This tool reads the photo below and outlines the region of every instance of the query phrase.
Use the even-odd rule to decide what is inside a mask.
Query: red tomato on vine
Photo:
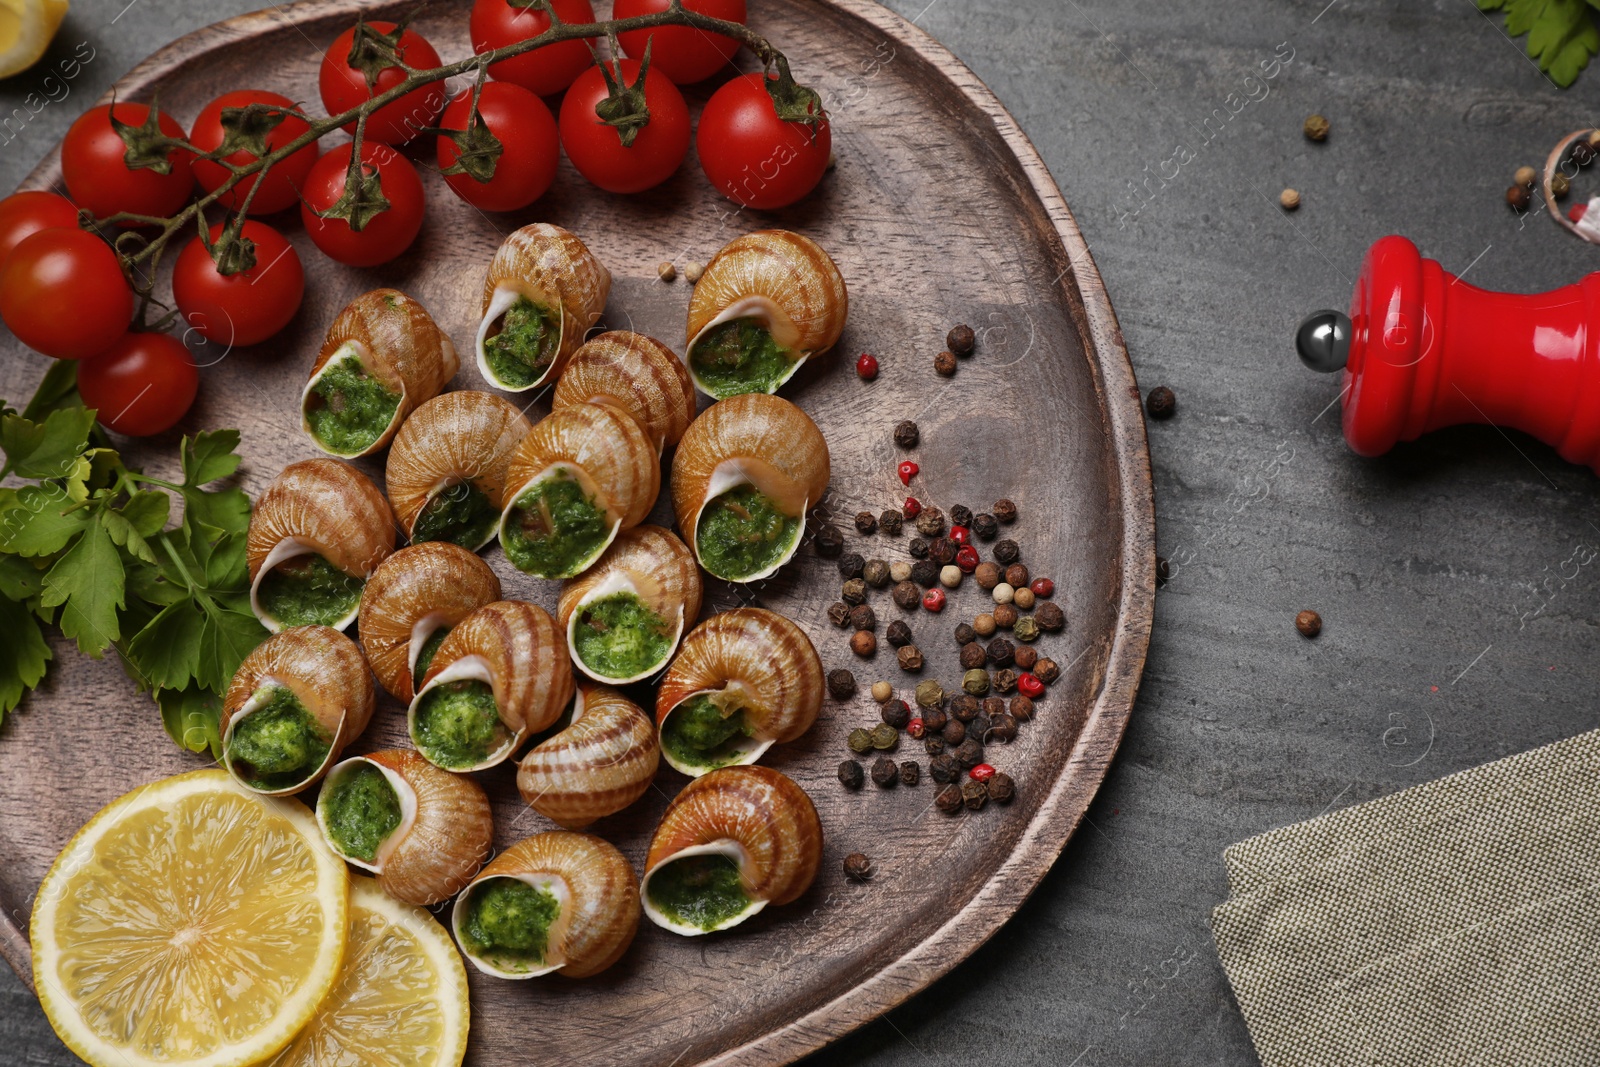
[[[388,262],[407,250],[421,230],[425,209],[424,189],[413,165],[390,146],[376,143],[363,143],[360,172],[365,183],[377,179],[388,208],[375,212],[371,192],[343,206],[359,215],[359,230],[347,218],[323,216],[338,206],[346,191],[353,145],[345,145],[322,156],[308,176],[303,190],[302,219],[310,239],[330,258],[350,266],[369,267]]]
[[[484,83],[477,105],[484,126],[476,129],[477,137],[485,130],[501,145],[491,178],[486,182],[477,181],[470,172],[445,173],[445,181],[460,198],[486,211],[512,211],[529,205],[545,193],[553,182],[560,156],[559,134],[555,118],[541,98],[519,85],[501,82]],[[440,129],[464,132],[459,139],[468,143],[468,161],[463,166],[470,165],[476,131],[468,128],[472,112],[472,89],[461,92],[448,106],[440,120]],[[439,168],[445,172],[462,161],[463,149],[457,138],[439,136],[436,151]]]
[[[678,88],[652,65],[641,80],[639,61],[618,60],[605,67],[593,66],[575,81],[562,101],[559,124],[562,146],[578,171],[593,184],[613,193],[636,193],[654,187],[672,176],[687,153],[691,133],[688,109]],[[626,143],[626,129],[609,123],[596,110],[604,102],[610,105],[621,100],[626,113],[638,116],[643,109],[648,111],[648,122],[634,130],[631,144]]]
[[[313,141],[274,165],[262,180],[258,174],[243,178],[216,202],[232,211],[243,205],[252,188],[260,181],[261,187],[250,201],[250,215],[265,215],[285,210],[298,202],[300,188],[318,157],[317,143]],[[190,143],[204,154],[221,147],[225,137],[222,115],[224,108],[244,108],[254,103],[295,111],[294,102],[278,94],[260,90],[242,90],[224,94],[207,105],[196,118],[190,134]],[[263,136],[268,150],[276,150],[306,133],[310,127],[306,121],[294,115],[286,115]],[[193,163],[194,177],[204,191],[210,193],[224,184],[232,173],[221,161],[196,158]],[[226,162],[239,166],[254,162],[257,157],[242,148],[226,157]]]
[[[758,209],[776,209],[794,203],[814,190],[826,171],[831,152],[831,129],[825,114],[815,123],[781,120],[767,85],[777,83],[760,73],[751,73],[729,81],[712,96],[702,112],[697,135],[697,153],[705,174],[717,190],[738,203]]]
[[[540,96],[552,96],[568,88],[594,61],[586,40],[574,40],[548,45],[491,65],[488,70],[491,77],[523,87]],[[546,12],[500,0],[475,0],[469,20],[470,34],[475,55],[534,38],[549,28],[550,20]],[[563,22],[575,24],[595,22],[591,0],[551,0],[552,9]]]
[[[619,40],[627,56],[642,60],[647,44],[653,40],[651,64],[678,85],[701,81],[720,73],[738,73],[731,61],[740,48],[739,42],[725,35],[707,33],[695,28],[683,26],[668,26],[655,29],[630,31],[620,35]],[[747,22],[746,0],[682,0],[685,9],[726,21],[743,24]],[[613,17],[619,19],[666,11],[671,0],[615,0]]]
[[[134,297],[114,250],[98,236],[77,228],[50,228],[33,233],[18,244],[0,267],[0,317],[22,343],[43,354],[62,359],[82,359],[107,349],[127,331],[134,311]]]
[[[319,74],[321,99],[330,116],[341,114],[404,82],[407,73],[400,67],[388,64],[385,47],[412,69],[436,68],[442,64],[439,54],[423,36],[408,28],[398,32],[395,22],[373,21],[359,24],[337,37],[324,55]],[[424,128],[431,127],[446,102],[447,92],[441,81],[418,87],[369,115],[364,136],[380,143],[399,145],[411,140]],[[361,34],[361,49],[354,52],[358,29]],[[346,132],[354,133],[354,122],[344,125]]]
[[[96,410],[96,420],[112,431],[131,436],[147,436],[163,432],[176,424],[190,408],[198,391],[199,377],[193,358],[179,341],[165,333],[130,332],[107,350],[81,362],[78,372],[78,388],[85,406]]]
[[[54,193],[30,190],[16,193],[0,201],[0,266],[14,248],[29,236],[45,228],[77,228],[77,208],[71,201]]]
[[[246,221],[240,235],[254,244],[255,265],[247,270],[224,276],[208,249],[197,238],[185,245],[175,264],[172,283],[174,299],[184,323],[203,338],[228,348],[257,344],[279,333],[297,314],[304,294],[304,270],[292,245],[274,229],[257,221]],[[209,239],[214,245],[224,232],[222,223],[210,229]]]
[[[145,147],[133,150],[113,125],[111,104],[92,108],[74,122],[61,144],[62,173],[72,200],[100,218],[123,212],[156,217],[175,215],[188,201],[192,192],[191,152],[150,143],[161,137],[184,139],[185,132],[175,119],[162,111],[153,123],[149,106],[121,101],[115,105],[115,117],[136,141],[144,141]],[[129,167],[129,153],[137,160],[155,161],[155,166]]]

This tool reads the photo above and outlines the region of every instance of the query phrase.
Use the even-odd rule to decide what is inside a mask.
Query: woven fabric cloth
[[[1213,912],[1217,948],[1264,1067],[1600,1064],[1600,730],[1241,842],[1225,853],[1233,896]]]

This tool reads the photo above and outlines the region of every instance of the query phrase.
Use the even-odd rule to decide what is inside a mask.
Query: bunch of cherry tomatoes
[[[166,168],[129,168],[120,124],[182,140],[186,131],[170,116],[133,102],[95,107],[75,121],[62,144],[62,171],[69,196],[25,191],[0,201],[0,318],[27,346],[54,358],[77,360],[79,393],[108,429],[137,437],[173,426],[190,407],[198,389],[198,368],[185,345],[169,333],[131,329],[136,298],[116,252],[103,236],[78,227],[79,208],[100,219],[123,212],[162,220],[182,211],[198,187],[211,194],[233,175],[223,163],[207,157],[224,143],[223,110],[254,105],[295,110],[296,103],[273,92],[245,90],[223,94],[201,111],[186,139],[196,152],[173,148]],[[466,131],[473,115],[474,89],[449,97],[442,81],[418,87],[366,117],[360,161],[365,174],[376,174],[388,206],[356,230],[346,219],[327,215],[345,193],[353,143],[322,153],[314,140],[261,174],[241,179],[217,201],[232,212],[249,205],[240,234],[254,245],[254,266],[224,275],[204,242],[192,239],[176,258],[172,286],[178,315],[189,332],[226,348],[265,342],[293,320],[304,294],[304,273],[298,254],[278,230],[256,219],[299,207],[302,223],[316,248],[339,263],[369,268],[399,257],[421,232],[425,194],[415,164],[397,149],[429,130]],[[609,64],[612,81],[641,88],[650,119],[629,144],[595,112],[611,88],[584,39],[552,44],[491,65],[476,98],[477,113],[502,148],[491,178],[483,182],[461,171],[444,175],[454,194],[484,211],[521,210],[550,189],[562,150],[586,179],[610,193],[638,193],[668,180],[683,163],[692,134],[689,110],[678,87],[733,70],[735,40],[677,26],[620,34],[622,56]],[[810,123],[780,120],[761,72],[733,77],[713,94],[700,117],[696,148],[702,168],[717,190],[745,206],[771,210],[800,200],[816,186],[828,167],[832,139],[825,115]],[[406,71],[392,65],[378,72],[375,86],[349,60],[357,29],[351,28],[328,47],[319,74],[320,95],[329,115],[343,113],[403,82]],[[547,13],[501,0],[476,0],[469,21],[474,51],[480,54],[533,38],[550,27]],[[388,36],[396,56],[413,70],[443,65],[433,45],[411,28],[371,21],[369,31]],[[746,0],[685,0],[685,8],[728,21],[746,22]],[[268,151],[287,145],[311,128],[290,113],[263,138]],[[592,0],[551,0],[555,13],[567,23],[594,23]],[[614,0],[615,19],[665,11],[669,0]],[[434,152],[440,171],[450,171],[462,152],[455,137],[438,135]],[[257,158],[243,149],[225,160],[239,167]],[[542,98],[563,94],[557,117]],[[641,84],[639,74],[647,43],[651,62]],[[209,230],[212,244],[224,233],[220,223]]]

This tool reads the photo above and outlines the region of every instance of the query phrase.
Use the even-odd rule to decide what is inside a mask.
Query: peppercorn
[[[971,527],[976,536],[984,541],[992,541],[999,533],[999,522],[993,514],[983,513],[974,517]]]
[[[872,740],[870,732],[862,727],[851,730],[847,738],[847,745],[854,752],[861,754],[872,750]]]
[[[889,576],[892,582],[898,583],[909,580],[911,571],[911,563],[898,559],[889,565]]]
[[[936,794],[935,803],[941,812],[948,814],[957,814],[963,809],[964,800],[961,788],[952,783],[944,786]]]
[[[959,623],[954,630],[954,634],[958,647],[962,646],[974,640],[976,635],[971,625],[964,623]]]
[[[966,691],[952,698],[950,705],[949,712],[952,717],[964,723],[971,723],[980,712],[981,704],[977,697]]]
[[[1039,598],[1047,599],[1053,596],[1055,585],[1052,579],[1046,578],[1035,578],[1030,585],[1031,591]]]
[[[882,703],[889,700],[893,694],[893,689],[889,682],[881,680],[873,683],[870,690],[871,695],[874,700]]]
[[[981,701],[982,713],[993,718],[1005,713],[1005,702],[1003,698],[996,696],[988,696]]]
[[[1013,604],[1006,603],[997,605],[993,612],[994,619],[997,626],[1002,629],[1011,629],[1021,615]]]
[[[1035,712],[1035,706],[1032,698],[1019,694],[1011,699],[1008,707],[1008,711],[1011,717],[1020,722],[1030,720]]]
[[[1014,666],[1021,670],[1032,670],[1038,657],[1037,649],[1026,645],[1015,648],[1014,655]]]
[[[1011,642],[1002,637],[996,637],[987,644],[986,652],[988,661],[998,667],[1003,667],[1013,663],[1015,647]]]
[[[704,264],[699,261],[690,261],[686,263],[684,270],[684,276],[689,283],[693,284],[697,284],[703,274],[705,268]]]
[[[953,589],[960,586],[963,576],[961,569],[954,565],[948,565],[941,568],[939,575],[940,584],[946,588]]]
[[[925,735],[923,739],[925,752],[931,757],[936,757],[945,754],[946,745],[941,733],[925,731]]]
[[[853,608],[850,615],[850,625],[857,630],[871,631],[876,629],[877,622],[874,610],[870,605],[862,604]]]
[[[1009,525],[1017,519],[1017,505],[1009,499],[1001,499],[992,506],[992,513],[999,523]]]
[[[981,712],[967,725],[968,735],[982,743],[986,740],[986,735],[991,725],[990,717]]]
[[[897,465],[896,471],[898,476],[904,485],[909,485],[910,480],[920,472],[920,468],[917,463],[910,461],[903,461]]]
[[[1049,684],[1054,683],[1060,676],[1061,668],[1054,660],[1047,658],[1039,658],[1033,670],[1033,674],[1042,682]]]
[[[860,511],[856,516],[854,521],[859,534],[866,536],[874,534],[877,530],[878,526],[877,518],[869,511]]]
[[[958,762],[964,767],[971,767],[983,762],[984,752],[983,745],[969,733],[965,740],[958,744],[953,753]]]
[[[903,671],[914,673],[923,669],[924,661],[921,652],[911,643],[900,648],[897,653],[898,664]]]
[[[1517,168],[1514,174],[1514,182],[1518,185],[1530,188],[1534,185],[1538,177],[1538,173],[1533,166],[1524,165]]]
[[[1293,211],[1297,210],[1301,202],[1301,197],[1297,190],[1290,188],[1285,188],[1280,194],[1279,199],[1280,207],[1287,211]]]
[[[1592,163],[1596,156],[1596,148],[1588,140],[1578,140],[1572,144],[1570,151],[1570,157],[1575,164],[1580,167],[1585,167]]]
[[[907,734],[914,739],[923,739],[926,733],[926,724],[924,719],[920,717],[913,717],[908,720],[905,727]]]
[[[903,729],[909,724],[912,718],[909,706],[905,701],[891,699],[885,701],[881,708],[881,716],[882,722],[896,729]]]
[[[1010,604],[1014,596],[1014,588],[1008,583],[1002,581],[995,585],[991,592],[992,598],[996,604]]]
[[[852,637],[850,643],[851,651],[858,656],[864,658],[870,658],[875,654],[877,645],[875,634],[869,630],[858,630]]]
[[[893,727],[886,723],[880,723],[869,731],[874,749],[882,751],[892,750],[897,747],[899,739],[899,732]]]
[[[833,624],[842,628],[849,624],[851,608],[842,602],[836,602],[827,609],[827,616]]]
[[[940,733],[949,720],[949,714],[941,707],[922,709],[921,716],[925,732],[930,733]]]
[[[857,690],[857,682],[852,672],[848,669],[840,668],[830,672],[827,677],[827,683],[830,694],[840,700],[846,699],[854,695]]]
[[[918,684],[915,688],[915,700],[920,708],[935,709],[942,707],[945,699],[945,694],[941,684],[935,680],[927,680]]]
[[[1520,212],[1527,210],[1531,202],[1531,195],[1528,188],[1519,184],[1515,184],[1507,188],[1504,197],[1508,206],[1514,210]]]
[[[970,779],[977,782],[987,782],[996,772],[994,767],[986,763],[981,763],[971,768],[969,775]]]
[[[987,637],[995,633],[997,627],[992,613],[982,613],[974,618],[973,626],[976,633],[981,637]]]
[[[1019,640],[1025,642],[1032,642],[1040,636],[1040,627],[1034,616],[1024,616],[1017,619],[1012,628],[1014,636]]]
[[[899,582],[892,589],[892,598],[897,606],[905,610],[915,609],[920,603],[922,590],[915,582],[907,580]]]
[[[825,558],[834,558],[839,556],[843,549],[844,538],[842,532],[837,527],[830,524],[825,524],[818,530],[815,540],[815,550],[818,555]]]
[[[989,799],[1001,804],[1009,803],[1013,799],[1015,791],[1013,778],[1005,773],[997,771],[984,786]]]
[[[937,584],[940,566],[931,560],[919,560],[912,566],[912,582],[923,588],[930,588]]]
[[[983,696],[989,692],[991,683],[988,672],[981,669],[970,669],[963,674],[962,687],[965,692],[974,696]]]
[[[1310,610],[1305,610],[1298,613],[1295,623],[1297,629],[1305,638],[1315,638],[1320,634],[1322,623],[1321,617],[1317,612]]]
[[[959,504],[951,507],[950,512],[950,520],[952,524],[964,527],[971,527],[974,515],[970,508]]]
[[[984,783],[970,780],[961,785],[961,798],[964,806],[969,810],[977,811],[982,809],[988,798],[987,788]]]
[[[1017,682],[1018,691],[1031,698],[1037,698],[1043,694],[1045,690],[1044,683],[1033,673],[1024,673],[1018,677]]]
[[[865,561],[859,553],[844,553],[839,559],[837,566],[841,577],[848,579],[853,579],[862,577]]]
[[[845,875],[853,881],[864,882],[870,879],[873,873],[872,861],[865,855],[861,853],[852,853],[843,860],[843,868]]]
[[[1015,541],[1008,539],[1003,539],[993,544],[992,555],[998,563],[1008,565],[1015,563],[1020,555],[1020,550]]]
[[[943,534],[946,528],[944,515],[941,509],[933,505],[927,505],[917,516],[915,522],[918,532],[927,538],[934,538]]]
[[[903,620],[895,620],[888,624],[886,632],[886,638],[893,647],[898,648],[903,647],[911,643],[913,636],[909,626]]]
[[[934,539],[930,545],[929,558],[942,565],[952,564],[959,546],[947,537],[942,536]]]
[[[1052,602],[1044,602],[1036,605],[1034,612],[1034,618],[1045,632],[1058,632],[1066,625],[1065,613],[1060,606]]]
[[[874,784],[881,788],[893,787],[899,781],[899,772],[896,763],[888,757],[880,757],[874,761],[871,771],[871,777]]]
[[[1015,589],[1019,589],[1027,585],[1030,577],[1028,569],[1025,564],[1013,562],[1004,569],[1003,580]],[[1001,546],[997,545],[997,549]]]
[[[664,282],[670,283],[676,279],[677,275],[677,270],[674,264],[668,261],[664,261],[658,264],[658,278]]]
[[[952,522],[948,535],[951,541],[955,543],[958,548],[968,546],[971,536],[970,529],[964,525]]]
[[[1550,188],[1553,195],[1559,199],[1566,197],[1570,191],[1571,186],[1570,179],[1563,173],[1558,173],[1550,178]]]
[[[901,761],[900,768],[900,780],[903,785],[913,787],[919,784],[921,772],[920,764],[913,760]]]
[[[1020,610],[1025,611],[1032,609],[1035,605],[1035,596],[1030,588],[1026,586],[1021,586],[1014,589],[1012,604]]]
[[[1002,714],[991,718],[990,727],[982,736],[983,741],[987,743],[997,740],[1003,743],[1008,743],[1016,737],[1018,730],[1018,722],[1016,718],[1008,714]]]
[[[998,693],[1009,694],[1018,688],[1019,674],[1011,668],[1006,668],[995,672],[993,686]]]
[[[937,374],[947,377],[953,376],[957,369],[957,357],[949,351],[940,351],[934,359],[934,368]]]
[[[1330,129],[1330,123],[1325,117],[1319,114],[1313,114],[1305,119],[1303,126],[1303,134],[1309,140],[1320,143],[1326,140]]]
[[[903,521],[901,513],[895,509],[884,509],[878,517],[879,528],[885,535],[896,536],[901,534]]]
[[[959,719],[951,718],[946,723],[940,733],[943,740],[950,746],[959,746],[965,742],[967,734],[966,723]]]
[[[911,449],[916,447],[920,440],[920,433],[917,423],[911,420],[903,420],[894,427],[893,438],[896,445],[905,449]]]
[[[982,646],[976,640],[962,646],[958,656],[961,667],[965,670],[982,667],[987,660]]]
[[[908,544],[908,550],[913,559],[918,560],[922,560],[927,558],[929,554],[929,545],[927,541],[920,537],[913,537]]]
[[[875,356],[869,353],[863,353],[856,362],[856,371],[859,377],[865,381],[875,380],[879,373],[879,363]]]
[[[871,559],[866,562],[863,569],[863,579],[870,585],[876,588],[885,588],[890,582],[890,571],[889,564],[881,559]]]
[[[858,761],[846,759],[839,764],[837,775],[839,781],[845,788],[853,790],[860,789],[865,779],[863,769]]]
[[[976,549],[970,545],[964,545],[957,552],[955,558],[955,565],[964,573],[972,573],[979,566],[980,558]]]
[[[965,357],[973,354],[975,347],[975,335],[972,329],[965,324],[959,324],[951,329],[947,335],[946,341],[948,349],[957,356]]]
[[[865,581],[861,578],[852,578],[842,584],[841,591],[842,600],[847,604],[853,607],[863,605],[867,597]]]
[[[956,781],[960,778],[961,770],[959,763],[952,755],[939,755],[930,761],[930,775],[938,783],[948,783]]]
[[[915,497],[907,497],[902,506],[902,514],[904,519],[909,520],[915,519],[922,512],[922,505]]]

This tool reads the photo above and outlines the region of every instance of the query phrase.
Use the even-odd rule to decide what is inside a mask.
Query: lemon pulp
[[[68,9],[67,0],[0,0],[0,77],[9,77],[32,67],[43,55],[57,31]]]

